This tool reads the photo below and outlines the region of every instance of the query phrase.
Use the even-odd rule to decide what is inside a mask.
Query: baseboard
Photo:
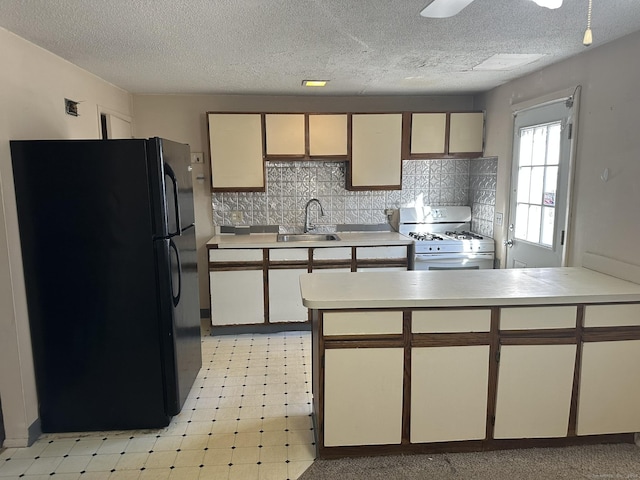
[[[274,333],[286,331],[311,331],[311,324],[308,322],[293,322],[291,323],[286,323],[251,325],[216,326],[211,327],[211,336],[224,335],[235,335],[253,333],[259,334]]]
[[[29,447],[42,435],[41,424],[39,417],[31,425],[28,429],[27,434],[27,438],[6,438],[3,445],[6,448],[18,448]]]

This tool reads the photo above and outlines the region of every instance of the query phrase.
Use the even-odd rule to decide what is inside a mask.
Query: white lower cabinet
[[[263,270],[238,270],[236,271],[211,271],[209,275],[211,300],[211,319],[214,326],[264,323]]]
[[[547,438],[567,436],[574,373],[576,350],[576,345],[507,345],[501,347],[499,364],[494,435],[495,439],[518,438]]]
[[[403,374],[403,360],[404,352],[402,348],[355,348],[351,349],[329,349],[325,350],[324,387],[324,446],[400,444],[402,432]]]
[[[411,352],[411,443],[484,439],[486,435],[489,359],[489,345],[478,346],[422,347],[413,348]]]
[[[308,309],[302,305],[302,299],[300,293],[299,279],[300,275],[307,273],[307,269],[269,269],[269,323],[286,322],[305,322],[308,318]]]
[[[638,365],[640,365],[640,340],[629,340],[627,341],[590,342],[583,344],[577,425],[577,435],[604,434],[626,432],[640,432],[640,378],[638,374]]]

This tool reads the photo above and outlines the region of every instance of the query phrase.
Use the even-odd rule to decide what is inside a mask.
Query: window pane
[[[518,180],[517,202],[520,203],[529,201],[529,195],[531,171],[531,167],[524,167],[519,169]]]
[[[531,160],[533,144],[533,129],[528,128],[526,129],[520,129],[520,141],[519,162],[519,166],[524,166],[531,165]]]
[[[526,204],[518,204],[516,210],[515,230],[514,234],[516,238],[521,239],[526,239],[527,228],[528,222],[528,216],[529,206]]]
[[[544,193],[544,205],[551,206],[555,206],[555,201],[557,185],[558,167],[547,167],[546,170]]]
[[[540,241],[541,219],[541,207],[536,205],[529,205],[529,214],[527,230],[526,240],[532,242],[537,243]]]
[[[555,212],[554,208],[547,207],[543,207],[542,229],[542,233],[541,244],[549,246],[553,246],[554,230]]]
[[[547,129],[546,125],[541,127],[536,127],[534,131],[533,147],[532,162],[533,165],[544,165],[546,157],[547,147]]]
[[[543,197],[543,187],[544,173],[545,167],[533,167],[532,170],[531,175],[530,198],[529,203],[541,205]]]
[[[562,124],[559,123],[548,126],[548,137],[547,154],[546,165],[559,165],[560,152],[561,130],[561,125]]]

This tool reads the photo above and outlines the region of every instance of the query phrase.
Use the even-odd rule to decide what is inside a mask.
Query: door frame
[[[515,128],[515,118],[518,113],[537,108],[561,101],[572,101],[573,105],[568,116],[568,123],[572,125],[572,131],[569,149],[569,159],[567,183],[566,214],[563,219],[565,227],[564,245],[562,245],[561,262],[562,267],[567,266],[573,230],[572,226],[573,214],[573,194],[575,187],[575,178],[578,132],[579,132],[580,98],[583,86],[579,85],[520,102],[511,105],[512,116],[511,129],[511,152],[508,173],[509,194],[507,197],[506,220],[504,224],[507,229],[511,223],[511,208],[513,193],[512,185],[513,171],[513,164]],[[506,242],[509,237],[508,230],[506,231],[502,247],[502,252],[505,268],[508,268],[507,257],[508,246]]]

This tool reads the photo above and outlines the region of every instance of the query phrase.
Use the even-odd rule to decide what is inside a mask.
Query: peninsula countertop
[[[387,246],[403,246],[412,244],[414,241],[395,232],[336,232],[340,240],[327,241],[277,242],[277,234],[273,233],[255,233],[244,235],[223,234],[212,237],[206,244],[207,248],[230,248],[234,249],[243,248],[308,248],[331,247],[372,246],[384,245]]]
[[[557,268],[474,270],[463,272],[447,271],[366,272],[350,273],[315,273],[300,275],[301,292],[304,306],[313,309],[425,307],[453,307],[519,305],[542,305],[575,303],[626,302],[640,302],[640,285],[581,267],[563,267]]]

